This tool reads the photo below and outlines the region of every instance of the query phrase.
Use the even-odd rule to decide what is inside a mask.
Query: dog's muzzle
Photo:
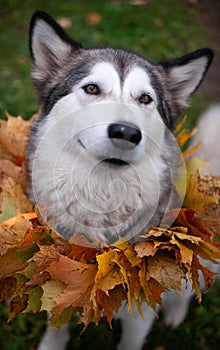
[[[112,143],[114,147],[118,148],[120,151],[120,153],[131,151],[133,149],[139,144],[142,138],[142,134],[140,130],[136,126],[129,124],[117,123],[113,123],[108,126],[108,136]],[[129,165],[130,162],[126,161],[122,155],[122,158],[114,158],[114,157],[103,160],[103,162],[113,166],[120,166]]]
[[[106,126],[106,123],[95,125],[82,131],[78,136],[78,144],[87,151],[87,154],[89,154],[101,163],[115,167],[128,166],[138,159],[138,158],[142,153],[139,149],[140,144],[143,138],[143,135],[141,131],[134,123],[120,122],[116,123],[108,123]]]
[[[132,149],[136,147],[140,142],[142,138],[141,130],[132,125],[119,123],[114,123],[109,125],[108,130],[108,135],[112,142],[114,146],[118,147],[122,149]]]

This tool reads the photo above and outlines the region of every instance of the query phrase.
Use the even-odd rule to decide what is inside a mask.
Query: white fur
[[[200,141],[201,145],[200,149],[194,154],[199,157],[199,158],[208,162],[207,166],[200,172],[203,174],[210,172],[214,175],[220,175],[220,139],[219,135],[220,131],[220,103],[210,107],[201,117],[197,125],[198,130],[193,141],[193,145]]]
[[[165,135],[165,126],[158,113],[155,102],[145,106],[137,102],[137,97],[146,90],[156,100],[148,75],[140,68],[134,68],[126,78],[123,87],[120,86],[120,80],[117,72],[110,63],[99,63],[94,66],[90,76],[79,83],[72,93],[58,101],[47,117],[44,127],[40,129],[36,136],[38,147],[33,159],[33,183],[34,199],[38,203],[43,215],[58,219],[59,223],[69,225],[70,235],[74,227],[74,232],[82,232],[96,235],[103,239],[108,240],[107,235],[123,235],[126,231],[130,231],[126,239],[133,237],[144,230],[152,218],[158,205],[160,186],[159,180],[165,169],[165,164],[161,158],[161,153],[166,157],[172,172],[172,164],[169,160],[170,152],[166,145]],[[133,149],[124,149],[116,147],[107,136],[108,124],[120,122],[133,122],[142,132],[142,139],[139,145]],[[99,162],[110,157],[123,159],[129,163],[130,167],[125,172],[123,168],[112,169]],[[104,95],[100,101],[94,96],[86,94],[82,88],[86,84],[95,82],[104,90]],[[48,176],[48,172],[53,174],[54,182]],[[87,226],[83,224],[86,216]],[[177,147],[174,140],[173,147]],[[135,84],[136,73],[138,78]],[[48,203],[54,203],[53,207]]]
[[[138,67],[134,67],[129,73],[127,77],[126,78],[123,88],[123,95],[128,101],[132,102],[132,100],[137,100],[139,96],[140,97],[142,93],[146,93],[150,95],[152,97],[153,101],[146,107],[145,105],[144,108],[151,109],[153,108],[151,107],[157,105],[157,100],[155,92],[151,84],[149,76],[147,74],[142,68]]]
[[[100,62],[95,65],[92,70],[90,75],[88,76],[80,82],[80,87],[87,84],[94,83],[98,84],[101,88],[102,92],[104,92],[104,94],[108,95],[112,94],[114,96],[114,100],[116,97],[120,98],[121,94],[120,80],[118,74],[116,70],[111,63],[105,62]],[[84,96],[87,97],[89,96],[84,93]],[[83,91],[81,91],[82,93],[83,94]],[[93,98],[93,96],[90,97]]]

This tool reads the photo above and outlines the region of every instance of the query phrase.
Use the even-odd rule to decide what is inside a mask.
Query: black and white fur
[[[189,98],[201,83],[214,55],[210,49],[201,49],[185,56],[155,65],[135,53],[113,48],[99,48],[85,49],[78,43],[72,40],[50,16],[43,12],[36,12],[31,20],[30,31],[30,48],[32,60],[32,76],[42,104],[42,114],[33,126],[29,140],[28,167],[30,178],[29,194],[32,201],[37,202],[42,213],[67,240],[75,232],[96,236],[105,241],[113,242],[119,235],[129,239],[145,231],[152,225],[158,225],[167,209],[175,205],[175,194],[172,186],[181,163],[179,150],[171,131],[174,124],[186,106]]]
[[[139,55],[119,49],[107,48],[84,49],[82,45],[72,40],[48,14],[38,11],[33,16],[30,27],[30,48],[32,60],[32,77],[40,98],[42,109],[41,117],[33,124],[30,136],[28,152],[29,192],[30,199],[38,204],[41,211],[52,225],[67,239],[75,232],[96,236],[105,241],[110,242],[121,235],[129,239],[146,230],[153,224],[158,226],[166,211],[177,203],[173,183],[179,169],[184,170],[179,150],[172,133],[173,126],[187,105],[190,97],[202,81],[214,56],[210,49],[201,49],[182,57],[154,65]],[[146,329],[145,325],[139,340],[137,340],[135,349],[140,349]],[[41,349],[48,348],[43,341]],[[64,348],[64,344],[59,345],[59,349]],[[121,349],[129,349],[121,344]]]

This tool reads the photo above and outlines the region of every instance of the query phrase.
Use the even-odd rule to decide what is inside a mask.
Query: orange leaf
[[[34,212],[30,212],[32,213],[28,213],[20,214],[20,216],[26,220],[30,220],[29,221],[37,218],[37,214]],[[1,224],[6,226],[10,226],[9,227],[14,225],[17,221],[18,220],[18,216],[11,218],[2,222]]]
[[[1,144],[7,152],[17,157],[18,156],[24,156],[26,153],[26,147],[29,130],[29,128],[32,122],[32,120],[27,121],[23,120],[20,116],[16,117],[11,116],[9,113],[5,113],[8,119],[7,121],[1,120],[0,121],[0,134]]]
[[[92,12],[90,13],[86,16],[86,20],[87,24],[92,25],[98,24],[101,21],[102,17],[100,13],[96,12]]]
[[[199,237],[205,241],[210,240],[213,235],[212,234],[209,230],[207,230],[203,223],[203,222],[199,217],[193,210],[189,209],[184,209],[184,208],[179,211],[178,209],[178,215],[176,215],[176,210],[174,209],[169,213],[167,217],[169,222],[169,218],[171,217],[175,218],[174,224],[178,226],[184,226],[188,228],[190,234]]]

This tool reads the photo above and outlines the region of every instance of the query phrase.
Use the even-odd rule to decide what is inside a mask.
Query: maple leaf
[[[210,174],[203,176],[200,175],[198,171],[190,178],[188,185],[188,189],[185,197],[184,204],[183,204],[185,208],[189,208],[193,210],[198,214],[198,218],[202,220],[203,224],[206,229],[211,231],[214,235],[220,235],[220,176],[213,176]]]
[[[0,164],[1,172],[7,176],[13,178],[17,184],[21,186],[24,191],[27,187],[27,175],[25,159],[26,159],[26,154],[27,142],[30,130],[30,126],[37,117],[38,119],[38,114],[33,115],[31,119],[27,121],[23,120],[20,116],[16,117],[11,116],[10,114],[6,112],[7,120],[0,120]]]
[[[58,280],[49,280],[45,282],[42,287],[43,293],[41,300],[42,304],[41,305],[41,310],[52,311],[56,306],[57,305],[53,299],[58,295],[65,291],[65,284],[61,282]]]
[[[4,175],[0,176],[0,190],[1,188],[0,195],[0,221],[3,221],[17,214],[17,211],[21,212],[28,212],[32,210],[32,206],[31,204],[24,193],[20,185],[15,182],[12,178],[5,176],[7,175]]]
[[[113,250],[112,250],[108,252],[104,252],[104,253],[97,256],[98,268],[98,272],[97,270],[95,285],[96,289],[100,289],[105,293],[108,295],[109,291],[113,289],[116,285],[125,283],[124,282],[124,277],[115,261],[117,255],[117,251]]]
[[[60,255],[60,259],[51,263],[50,265],[45,271],[49,272],[52,279],[64,282],[67,286],[64,293],[59,294],[54,300],[58,306],[53,311],[54,313],[59,314],[61,310],[65,309],[71,305],[73,306],[82,307],[87,300],[85,300],[85,296],[86,292],[90,286],[94,283],[95,276],[97,272],[97,268],[95,264],[85,264],[68,258]]]
[[[220,186],[220,181],[219,177],[215,177],[210,174],[204,176],[200,176],[199,171],[196,171],[195,175],[191,176],[188,186],[188,190],[185,197],[184,202],[184,207],[192,209],[198,213],[203,215],[204,208],[208,205],[213,204],[218,205],[220,198],[219,188]]]
[[[4,278],[0,279],[0,302],[5,300],[12,295],[14,290],[15,290],[16,286],[16,279],[14,278],[6,277],[8,278]]]
[[[13,160],[7,159],[0,159],[0,165],[1,173],[7,175],[5,176],[12,178],[18,185],[19,183],[22,188],[22,189],[26,189],[27,185],[26,170],[25,164],[23,163],[24,159],[22,160],[20,157],[20,164],[19,166],[16,159],[16,164],[14,158]]]
[[[23,157],[26,153],[27,140],[30,126],[32,124],[32,120],[26,121],[23,120],[20,116],[16,117],[11,116],[8,112],[6,115],[8,120],[7,121],[3,120],[0,120],[0,135],[1,145],[7,153],[16,157],[19,156]]]
[[[107,314],[108,320],[110,324],[113,317],[113,311],[117,311],[120,306],[122,301],[119,297],[125,294],[125,293],[118,295],[116,294],[114,297],[114,301],[110,299],[119,285],[124,285],[124,278],[123,274],[121,270],[116,262],[116,258],[119,252],[115,250],[111,250],[97,256],[98,269],[94,283],[94,286],[91,295],[91,300],[93,304],[94,316],[97,321],[101,317],[100,310],[104,309]],[[111,305],[111,310],[109,309],[109,305]]]

